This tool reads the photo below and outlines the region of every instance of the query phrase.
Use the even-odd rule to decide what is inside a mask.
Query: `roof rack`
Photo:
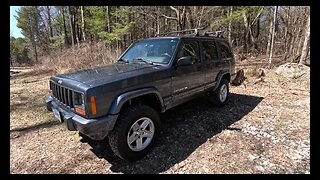
[[[203,30],[205,28],[201,27],[203,28],[186,29],[186,30],[175,31],[171,31],[171,32],[155,34],[155,37],[159,37],[161,35],[165,35],[174,34],[176,33],[178,35],[182,34],[180,33],[185,34],[191,34],[191,36],[193,32],[193,35],[198,36],[199,36],[199,30]]]
[[[222,37],[223,39],[222,33],[224,32],[222,31],[205,32],[204,31],[203,35],[200,35],[199,31],[204,29],[202,26],[202,28],[198,28],[182,30],[178,31],[171,31],[171,32],[155,34],[155,37],[158,37],[162,35],[177,34],[179,36],[180,34],[187,35],[202,36],[200,37],[207,36],[205,37],[209,36]]]
[[[223,39],[223,34],[222,36],[223,31],[214,31],[212,32],[206,32],[205,31],[204,36],[209,36],[213,34],[214,34],[215,37],[222,37]]]

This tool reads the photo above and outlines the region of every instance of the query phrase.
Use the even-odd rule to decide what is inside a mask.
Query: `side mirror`
[[[192,56],[184,56],[186,57],[182,57],[177,60],[177,66],[185,66],[192,65],[194,62],[194,60]]]

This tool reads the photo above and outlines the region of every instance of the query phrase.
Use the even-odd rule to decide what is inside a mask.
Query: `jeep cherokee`
[[[229,83],[235,78],[235,60],[229,44],[227,40],[219,36],[197,35],[183,35],[185,36],[155,37],[141,40],[134,43],[125,51],[114,64],[108,65],[67,74],[57,75],[50,78],[50,89],[52,94],[46,98],[46,105],[48,110],[53,112],[54,116],[61,122],[66,124],[67,130],[78,131],[82,134],[94,140],[101,140],[107,138],[112,149],[116,155],[125,160],[132,161],[140,159],[150,151],[159,135],[161,122],[158,113],[163,113],[167,110],[205,93],[210,95],[208,100],[219,106],[226,104],[229,91]]]

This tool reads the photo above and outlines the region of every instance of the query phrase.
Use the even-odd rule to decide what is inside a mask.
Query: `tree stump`
[[[241,69],[237,71],[235,79],[230,83],[233,85],[238,86],[242,84],[246,78],[244,74],[244,70],[242,69]]]

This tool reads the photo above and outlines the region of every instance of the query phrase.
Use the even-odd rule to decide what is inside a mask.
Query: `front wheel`
[[[139,105],[134,105],[127,108],[120,114],[115,127],[108,137],[110,146],[116,155],[125,160],[130,161],[134,161],[140,159],[146,155],[153,147],[154,143],[158,136],[160,131],[160,119],[158,113],[152,108],[146,105],[138,104]]]
[[[219,107],[224,106],[226,103],[228,99],[229,93],[229,81],[226,79],[222,79],[218,87],[215,91],[213,91],[210,99],[213,104]]]

